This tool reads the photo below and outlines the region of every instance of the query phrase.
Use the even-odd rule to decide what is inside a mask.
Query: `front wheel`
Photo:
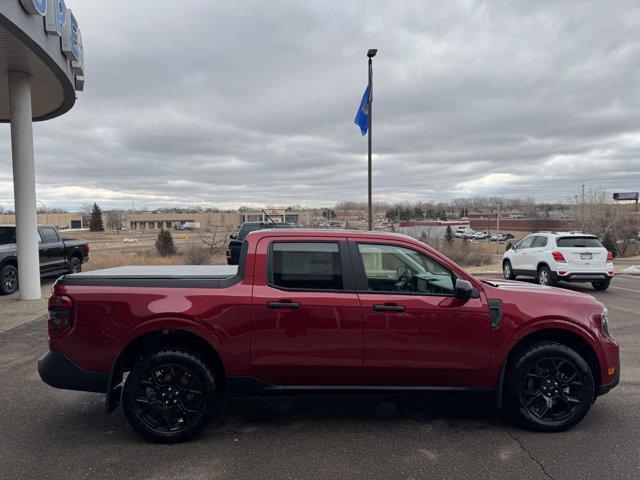
[[[531,345],[520,353],[508,368],[506,383],[506,399],[511,411],[525,428],[538,431],[555,432],[567,430],[582,420],[587,413],[595,398],[595,384],[592,371],[584,359],[575,351],[565,345],[554,342],[542,342]]]
[[[512,266],[509,260],[506,260],[503,264],[503,275],[505,279],[510,280],[514,280],[516,277],[513,272]]]
[[[163,349],[149,355],[137,363],[127,378],[124,387],[122,401],[124,412],[132,427],[145,438],[158,443],[175,443],[187,440],[197,434],[208,424],[217,400],[217,384],[213,371],[204,359],[196,353],[179,349]]]
[[[592,282],[592,285],[595,290],[600,291],[604,291],[608,289],[610,285],[611,280],[610,278],[606,278],[606,279],[600,282]]]

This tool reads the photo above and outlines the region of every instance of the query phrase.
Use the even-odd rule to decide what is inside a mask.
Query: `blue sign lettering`
[[[62,28],[66,20],[66,12],[67,10],[65,0],[47,0],[47,7],[45,19],[46,30],[48,34],[62,36]]]
[[[44,16],[47,11],[47,0],[20,0],[23,7],[29,14],[33,15],[37,15]]]

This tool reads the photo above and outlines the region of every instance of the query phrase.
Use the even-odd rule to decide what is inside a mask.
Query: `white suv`
[[[506,252],[503,257],[503,274],[506,279],[515,279],[518,275],[535,277],[540,285],[554,285],[559,281],[582,282],[590,282],[596,290],[607,290],[614,273],[612,254],[606,250],[595,236],[577,232],[539,232],[526,237],[516,245]]]

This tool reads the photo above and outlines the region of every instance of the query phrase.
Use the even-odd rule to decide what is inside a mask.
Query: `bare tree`
[[[106,213],[106,225],[108,230],[114,230],[118,231],[122,229],[123,225],[123,216],[124,218],[123,212],[117,211],[110,211]]]
[[[232,228],[228,226],[220,226],[210,225],[204,230],[202,230],[198,238],[207,248],[210,255],[218,254],[225,247]]]

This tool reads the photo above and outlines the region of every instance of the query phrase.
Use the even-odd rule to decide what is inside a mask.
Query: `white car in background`
[[[123,243],[135,243],[139,241],[137,238],[130,237],[126,237],[123,239]]]
[[[503,274],[506,279],[514,279],[518,276],[524,276],[535,277],[540,285],[555,285],[558,281],[577,282],[589,282],[597,290],[607,290],[614,273],[612,254],[603,247],[597,237],[579,232],[539,232],[526,237],[503,255]]]

